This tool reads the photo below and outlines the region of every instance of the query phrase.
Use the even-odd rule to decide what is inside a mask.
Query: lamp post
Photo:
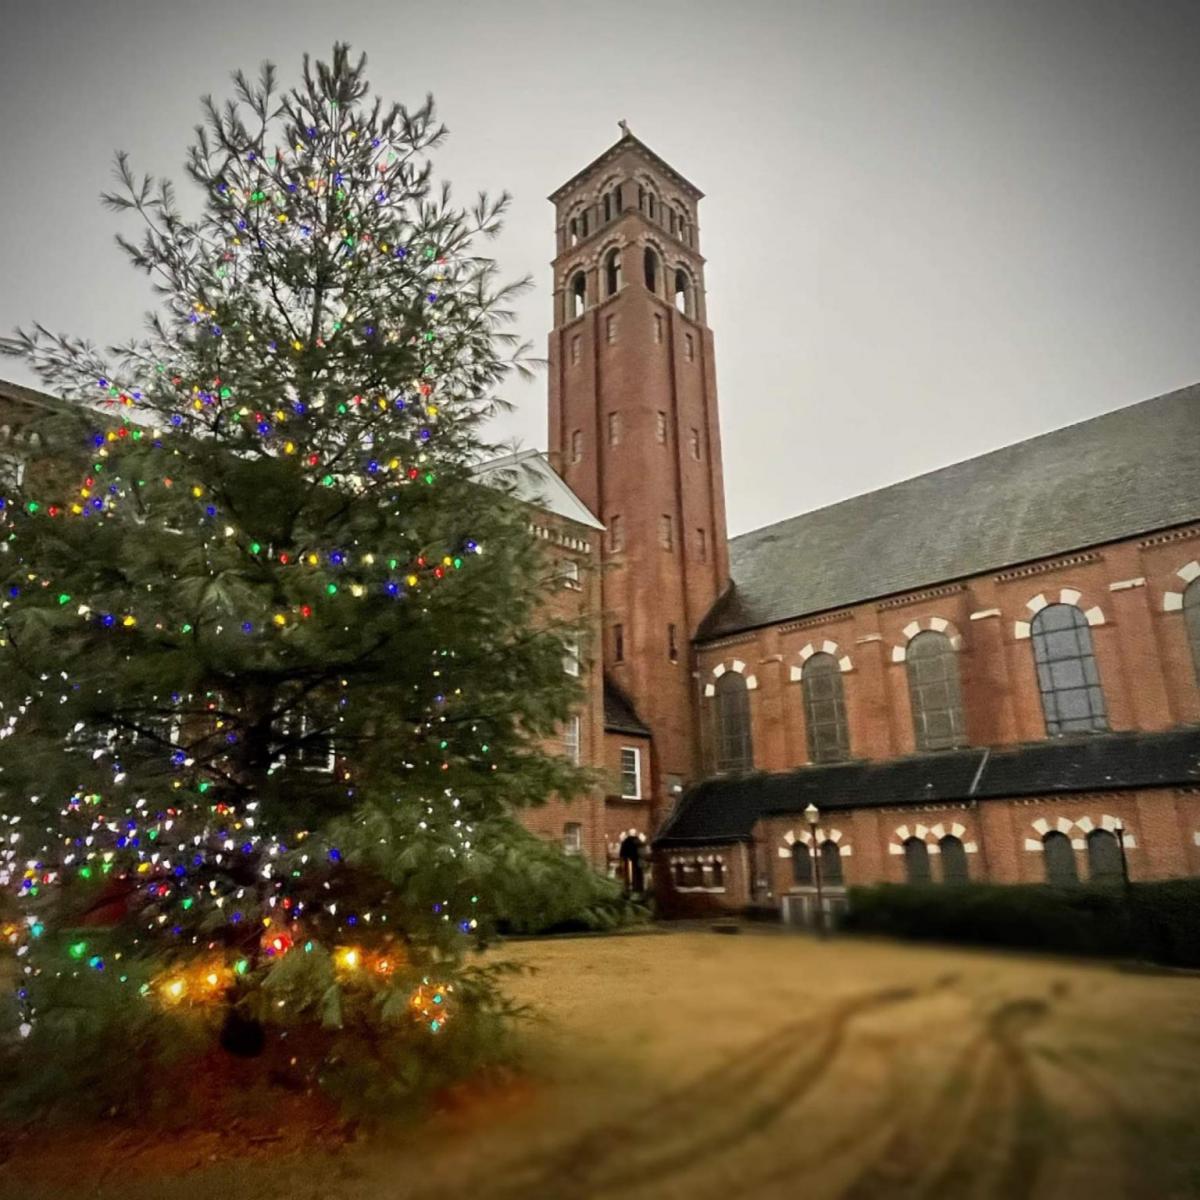
[[[810,828],[812,839],[811,843],[813,856],[814,875],[816,890],[816,930],[819,938],[824,938],[826,934],[825,920],[823,906],[820,847],[817,842],[817,827],[820,816],[819,810],[815,804],[810,802],[804,810],[804,816]]]
[[[1113,831],[1118,842],[1121,861],[1123,883],[1127,899],[1130,889],[1130,882],[1124,837],[1124,830],[1122,822],[1114,826]]]

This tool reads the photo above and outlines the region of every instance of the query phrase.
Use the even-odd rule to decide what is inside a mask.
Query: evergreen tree
[[[500,286],[475,243],[496,233],[508,196],[460,209],[432,182],[428,154],[445,137],[429,98],[416,112],[371,98],[363,67],[338,45],[329,64],[305,62],[301,86],[282,93],[268,64],[256,82],[235,74],[236,102],[206,101],[186,170],[198,192],[198,217],[187,216],[169,182],[135,178],[123,154],[109,207],[142,219],[141,240],[117,239],[162,297],[144,338],[105,352],[37,326],[7,341],[65,401],[35,422],[43,451],[5,496],[0,625],[0,877],[19,898],[20,992],[12,1023],[18,1045],[43,1052],[79,1026],[79,1010],[221,1023],[227,1045],[253,1052],[276,1024],[290,1028],[289,1055],[316,1071],[341,1058],[405,1063],[404,1086],[419,1082],[413,1065],[473,1056],[485,1016],[503,1005],[494,976],[462,965],[465,949],[486,937],[511,900],[572,889],[586,901],[604,893],[519,828],[514,807],[579,790],[587,778],[544,747],[579,696],[563,668],[564,632],[538,611],[549,571],[519,503],[472,478],[501,380],[527,364],[505,325],[516,286]],[[94,1083],[123,1052],[112,1045],[95,1060]]]

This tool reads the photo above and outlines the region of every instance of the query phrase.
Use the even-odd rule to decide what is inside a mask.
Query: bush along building
[[[561,753],[598,770],[602,782],[583,796],[552,799],[523,817],[531,829],[656,900],[664,916],[761,910],[804,922],[815,912],[818,878],[826,910],[842,907],[847,886],[885,882],[1075,883],[1200,877],[1200,385],[1174,392],[728,540],[712,333],[707,326],[696,187],[625,129],[616,143],[552,194],[557,229],[549,360],[549,447],[481,465],[479,479],[506,478],[529,507],[530,527],[559,565],[548,611],[581,628],[563,669],[582,678],[584,702],[562,732]],[[30,412],[50,398],[0,383],[0,467],[36,471],[38,448],[22,430]]]
[[[602,525],[599,638],[591,656],[605,683],[604,739],[612,778],[605,813],[608,854],[625,874],[650,843],[659,911],[679,915],[765,907],[797,921],[812,913],[819,874],[826,907],[840,906],[848,885],[893,881],[1079,882],[1200,876],[1200,385],[1147,401],[727,540],[712,335],[707,326],[696,187],[625,129],[620,140],[550,196],[555,208],[554,327],[550,336],[549,461]]]

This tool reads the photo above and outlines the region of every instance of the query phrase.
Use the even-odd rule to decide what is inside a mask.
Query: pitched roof
[[[824,812],[857,808],[957,802],[968,800],[1200,784],[1200,727],[1160,733],[1120,733],[1050,741],[1002,749],[972,749],[916,755],[893,760],[806,767],[783,773],[720,777],[704,781],[684,795],[654,844],[661,847],[748,840],[756,820],[769,815],[800,815],[810,801]]]
[[[604,727],[607,732],[617,732],[650,738],[651,732],[638,717],[632,703],[616,685],[606,678],[604,682]]]
[[[633,149],[657,167],[663,174],[681,187],[695,200],[703,199],[703,193],[694,185],[632,133],[625,133],[618,140],[549,195],[548,200],[554,202],[584,177],[608,161],[615,159],[620,152],[627,149]]]
[[[473,474],[483,482],[512,481],[517,498],[585,526],[602,531],[604,527],[550,465],[543,452],[531,449],[490,460],[476,467]]]
[[[916,589],[1200,519],[1200,385],[1194,385],[738,536],[729,542],[732,585],[703,620],[697,636],[702,639]]]

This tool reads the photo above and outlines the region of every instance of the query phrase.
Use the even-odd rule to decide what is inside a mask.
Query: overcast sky
[[[510,222],[494,250],[508,276],[532,274],[538,286],[521,305],[521,329],[543,355],[549,326],[553,216],[545,196],[619,137],[618,119],[701,189],[700,246],[707,259],[708,315],[715,333],[730,532],[739,532],[1200,380],[1200,3],[1157,0],[876,0],[739,0],[461,3],[399,0],[206,0],[0,0],[0,331],[31,319],[105,343],[139,332],[147,291],[111,242],[120,221],[98,205],[116,147],[130,150],[135,168],[182,178],[182,160],[202,94],[228,95],[228,72],[272,59],[290,84],[305,49],[322,55],[339,38],[367,52],[375,89],[416,106],[430,89],[452,134],[434,167],[466,200],[480,187],[515,194]],[[496,435],[545,446],[545,380],[508,390],[518,407]],[[0,360],[0,373],[32,383],[19,362]]]

